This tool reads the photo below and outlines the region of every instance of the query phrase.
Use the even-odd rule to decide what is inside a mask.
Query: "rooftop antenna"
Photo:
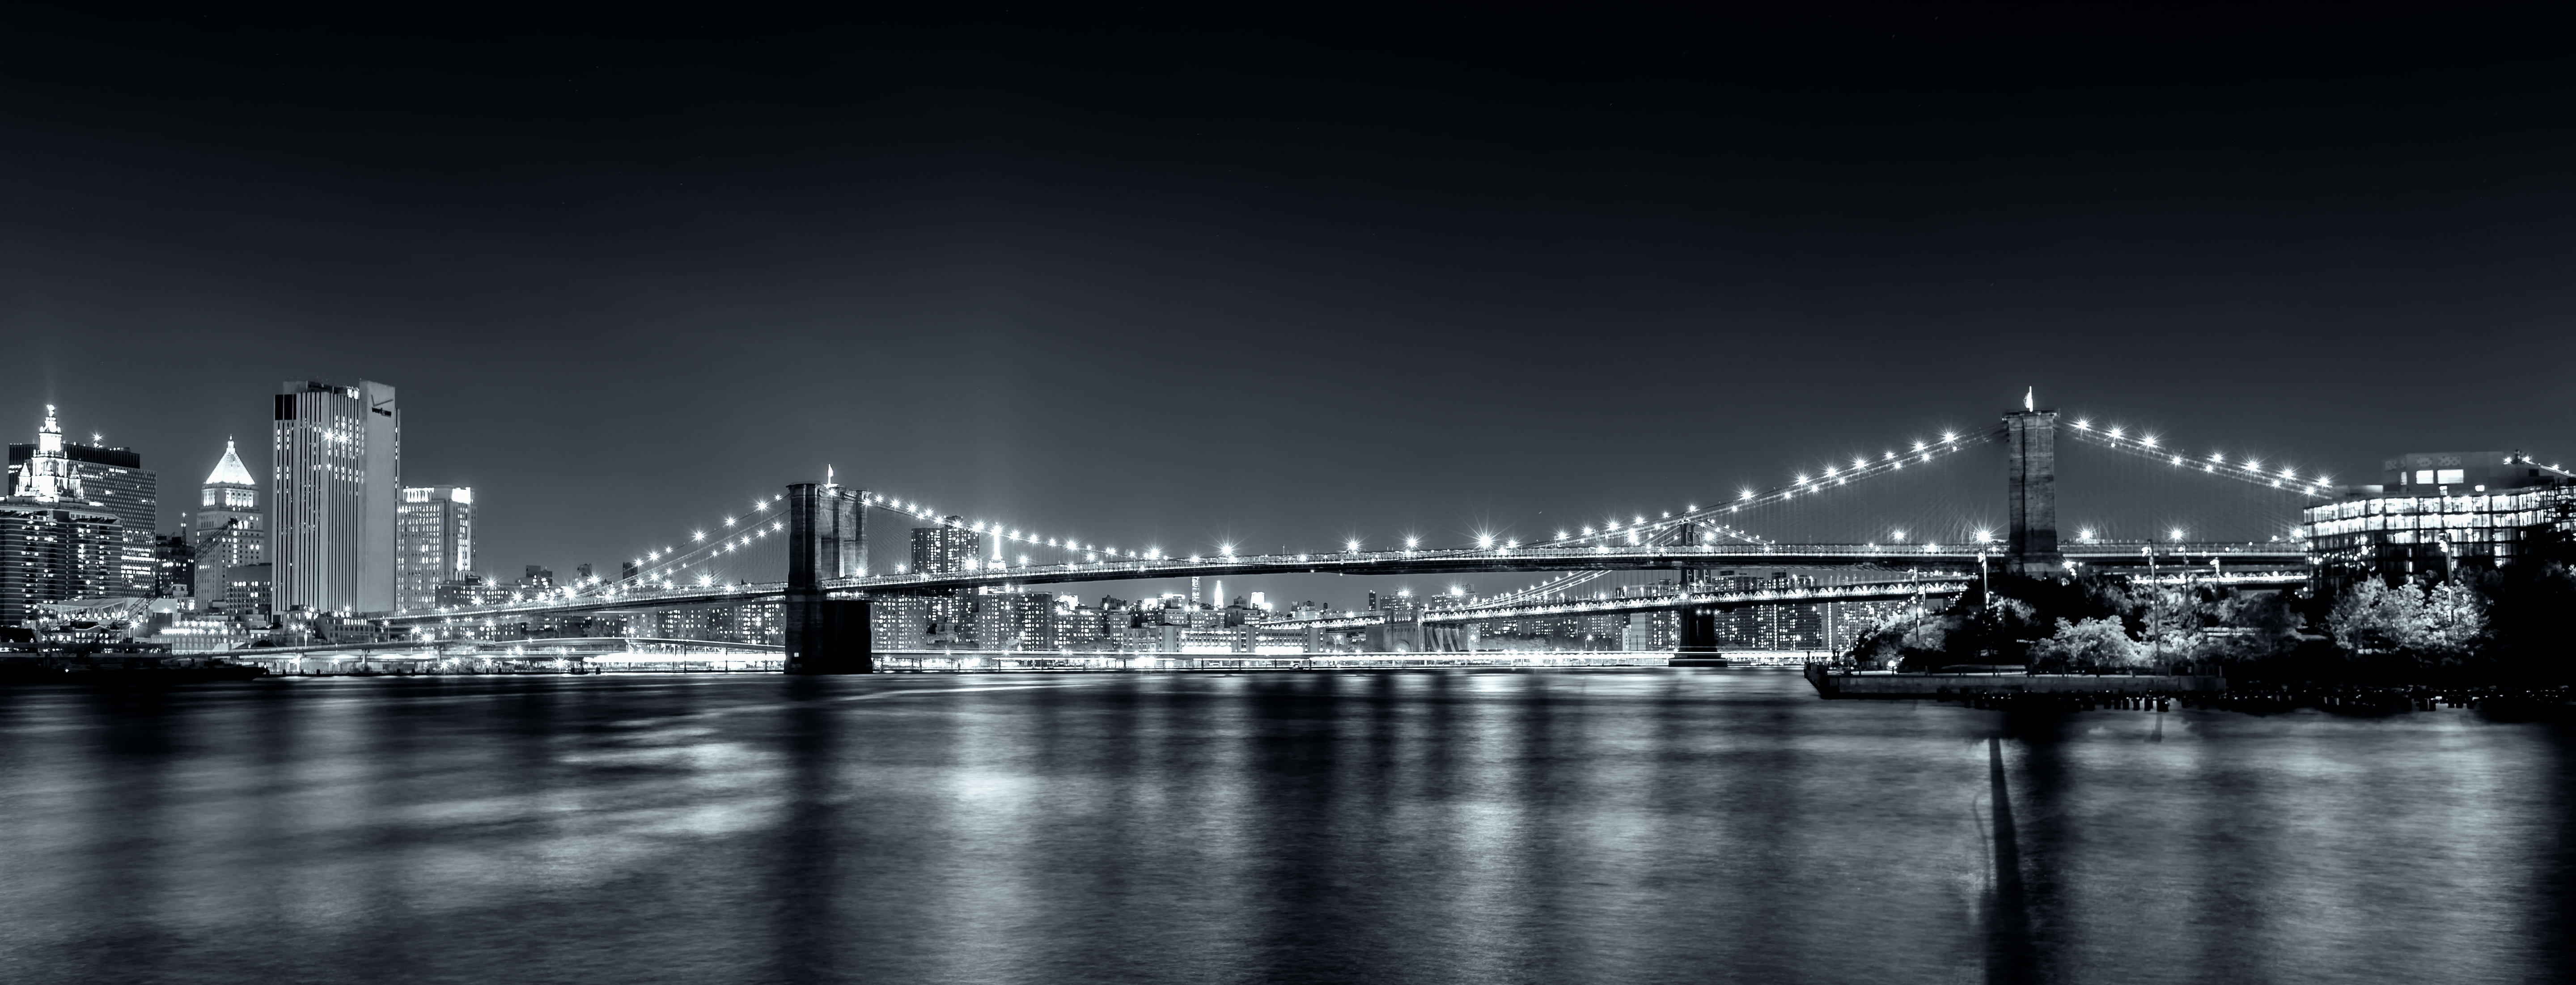
[[[2035,387],[2026,390],[2025,399],[2025,411],[2035,411]]]
[[[827,465],[827,474],[825,488],[836,488],[837,484],[834,477],[834,471],[831,465]]]

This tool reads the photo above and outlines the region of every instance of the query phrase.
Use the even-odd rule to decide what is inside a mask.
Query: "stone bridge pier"
[[[2016,574],[2047,577],[2062,573],[2064,561],[2057,537],[2054,486],[2055,463],[2054,436],[2058,411],[2039,411],[2026,399],[2024,411],[2006,414],[2008,547],[2004,568]]]
[[[866,601],[826,598],[823,582],[865,573],[868,560],[865,493],[835,484],[800,483],[788,486],[788,570],[781,610],[785,648],[785,672],[792,674],[842,674],[875,672],[869,606]]]

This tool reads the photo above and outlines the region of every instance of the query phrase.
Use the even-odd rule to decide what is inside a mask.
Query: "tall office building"
[[[199,506],[189,528],[195,556],[197,593],[208,608],[231,610],[233,596],[266,598],[265,586],[255,593],[227,592],[230,582],[244,576],[230,573],[232,568],[265,564],[268,549],[266,523],[258,502],[257,481],[244,464],[230,438],[225,451],[201,487]]]
[[[36,616],[35,603],[115,596],[143,596],[151,590],[150,529],[137,533],[126,530],[116,512],[87,498],[76,463],[68,457],[53,407],[49,405],[37,442],[13,476],[9,496],[0,499],[0,625],[13,625]],[[127,541],[139,538],[145,546],[140,591],[126,568]]]
[[[466,486],[405,487],[398,511],[397,610],[429,609],[438,606],[441,585],[461,581],[473,568],[473,490]]]
[[[362,380],[355,386],[288,381],[275,398],[271,466],[271,509],[268,559],[275,580],[272,604],[280,614],[299,606],[314,612],[387,613],[395,608],[397,507],[400,496],[400,414],[393,386]]]
[[[112,569],[100,595],[146,597],[153,595],[158,564],[154,539],[158,521],[157,473],[142,468],[139,453],[130,448],[63,441],[49,413],[48,428],[55,432],[51,437],[62,462],[68,466],[68,476],[78,481],[80,498],[118,516],[120,531],[110,549]],[[43,434],[38,444],[13,444],[9,446],[11,486],[44,444]]]

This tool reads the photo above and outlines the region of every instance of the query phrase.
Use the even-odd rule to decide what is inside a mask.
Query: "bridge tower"
[[[788,674],[868,673],[875,671],[868,602],[826,598],[823,582],[860,575],[867,569],[866,503],[863,492],[833,484],[800,483],[788,486],[788,575],[781,611]]]
[[[1718,614],[1715,609],[1703,607],[1685,607],[1675,610],[1677,620],[1675,650],[1682,654],[1708,654],[1718,651]],[[1683,565],[1677,571],[1680,590],[1686,593],[1705,587],[1713,578],[1713,569]],[[1682,525],[1679,532],[1679,543],[1690,547],[1709,542],[1710,535],[1699,522]]]
[[[2019,575],[2048,576],[2060,572],[2064,566],[2056,532],[2054,439],[2057,411],[2037,411],[2034,394],[2026,394],[2024,410],[2003,415],[2006,426],[2008,531],[2006,569]]]

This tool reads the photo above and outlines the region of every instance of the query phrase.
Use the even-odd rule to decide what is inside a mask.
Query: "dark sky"
[[[937,24],[652,13],[623,20],[431,13],[335,22],[210,11],[179,18],[47,22],[0,14],[0,433],[24,442],[46,401],[191,489],[231,433],[258,438],[281,379],[380,380],[401,388],[406,481],[478,487],[486,570],[617,560],[832,465],[860,484],[1037,529],[1172,550],[1420,535],[1452,544],[1480,526],[1532,534],[1565,519],[1671,508],[1945,426],[1982,427],[2035,384],[2043,402],[2358,478],[2398,450],[2508,447],[2576,459],[2576,415],[2561,379],[2576,351],[2576,116],[2562,38],[2509,22],[2033,21],[1851,13],[1804,22],[1278,14],[1223,22],[990,12]]]

